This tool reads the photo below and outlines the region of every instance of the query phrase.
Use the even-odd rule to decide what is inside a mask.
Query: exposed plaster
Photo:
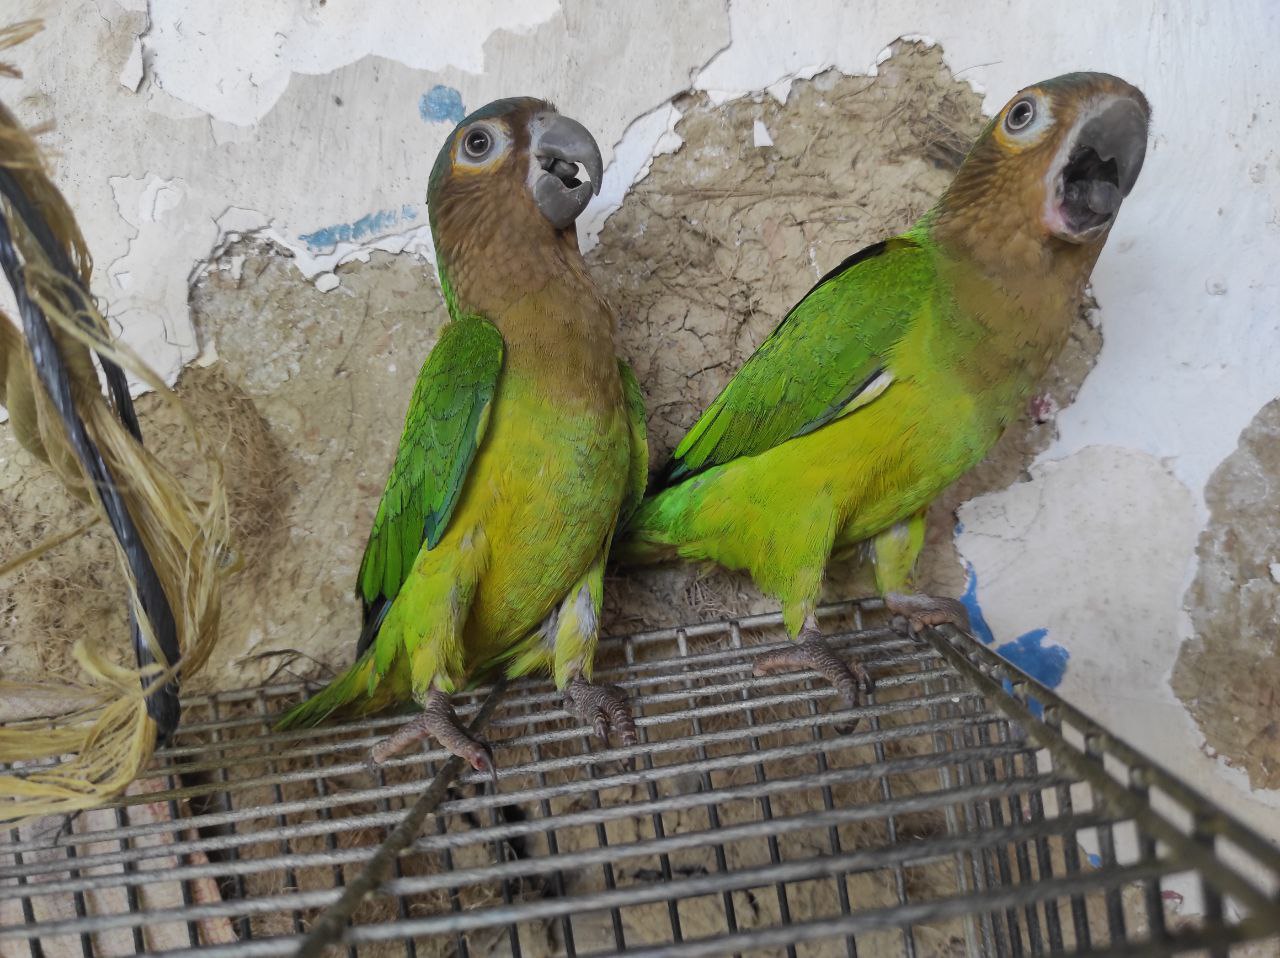
[[[221,0],[215,2],[171,2],[152,4],[151,28],[142,41],[156,83],[168,95],[222,122],[252,127],[276,105],[295,74],[325,75],[369,55],[390,59],[412,69],[439,72],[451,69],[477,75],[485,70],[487,41],[499,31],[526,36],[561,10],[559,0],[470,0],[466,10],[445,11],[433,0],[412,0],[395,4],[326,2],[319,0]]]
[[[1173,677],[1173,689],[1196,718],[1208,749],[1247,774],[1256,788],[1280,789],[1280,628],[1280,589],[1278,581],[1280,542],[1280,398],[1265,406],[1240,437],[1238,448],[1215,471],[1206,490],[1212,519],[1199,538],[1197,575],[1185,597],[1197,638],[1183,645]]]

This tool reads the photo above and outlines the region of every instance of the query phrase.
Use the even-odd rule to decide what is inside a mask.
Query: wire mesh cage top
[[[1268,844],[966,636],[953,632],[906,636],[877,625],[879,603],[865,600],[823,609],[840,647],[860,657],[876,678],[876,691],[859,709],[840,708],[833,692],[804,673],[753,677],[749,653],[785,638],[774,615],[604,640],[597,674],[629,692],[643,739],[634,749],[603,749],[564,712],[550,683],[522,682],[500,692],[483,689],[458,705],[463,718],[493,709],[487,728],[501,771],[496,793],[478,774],[436,781],[448,754],[426,749],[374,769],[365,763],[369,746],[404,717],[386,717],[309,731],[273,733],[270,721],[302,691],[296,684],[225,693],[190,703],[180,734],[123,800],[77,818],[16,827],[0,853],[0,954],[42,956],[201,952],[216,955],[291,955],[425,790],[431,815],[376,893],[364,899],[341,936],[350,955],[842,954],[913,955],[1213,951],[1280,932],[1280,856]],[[1200,897],[1193,918],[1174,907],[1188,892]]]

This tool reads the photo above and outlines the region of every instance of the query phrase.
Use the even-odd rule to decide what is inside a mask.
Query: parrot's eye
[[[1017,132],[1026,128],[1036,116],[1035,102],[1030,98],[1023,98],[1014,103],[1007,112],[1005,123],[1006,128],[1011,132]]]
[[[467,155],[475,160],[482,157],[490,150],[493,141],[489,132],[483,128],[475,128],[466,134],[463,141],[463,147]]]

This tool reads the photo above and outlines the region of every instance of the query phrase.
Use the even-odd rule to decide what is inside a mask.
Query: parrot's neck
[[[1006,289],[1029,295],[1076,296],[1082,292],[1101,250],[1104,240],[1078,244],[1068,243],[1049,234],[1038,221],[1028,219],[1025,211],[1012,204],[990,208],[971,203],[952,207],[945,197],[918,222],[911,232],[952,259],[963,261]]]
[[[476,313],[493,323],[502,334],[505,346],[504,367],[508,374],[534,379],[546,390],[570,398],[593,400],[604,393],[610,403],[620,400],[613,314],[590,278],[572,230],[556,232],[552,239],[522,237],[513,231],[493,236],[486,244],[462,244],[438,251],[442,281],[453,317]]]
[[[974,215],[969,208],[956,213],[937,207],[921,223],[937,258],[939,281],[953,302],[952,325],[954,334],[974,347],[968,370],[976,390],[989,391],[999,385],[1005,396],[1003,415],[1017,415],[1016,406],[1035,390],[1066,342],[1072,324],[1080,310],[1085,288],[1102,243],[1076,245],[1063,242],[1021,219]]]

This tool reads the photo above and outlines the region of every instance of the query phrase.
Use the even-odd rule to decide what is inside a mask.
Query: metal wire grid
[[[638,748],[602,750],[562,710],[550,684],[526,681],[507,689],[488,729],[501,770],[497,794],[470,773],[452,786],[379,893],[363,902],[343,938],[347,955],[717,955],[721,954],[878,955],[1166,954],[1187,948],[1225,955],[1232,944],[1280,933],[1280,855],[1266,842],[969,638],[951,631],[908,637],[867,623],[880,614],[877,601],[827,606],[821,615],[847,653],[858,655],[878,679],[875,695],[852,711],[806,674],[753,677],[749,660],[758,648],[784,640],[775,614],[605,640],[597,675],[628,689],[643,739]],[[270,720],[302,691],[295,685],[218,694],[192,703],[176,743],[158,754],[153,776],[111,809],[13,831],[0,853],[0,954],[41,956],[153,954],[292,955],[318,916],[339,897],[448,757],[436,749],[403,756],[375,771],[363,764],[370,744],[404,719],[380,718],[287,735],[270,732]],[[1200,888],[1203,918],[1186,919],[1166,908],[1190,878]],[[488,692],[459,704],[460,716],[475,715]]]

